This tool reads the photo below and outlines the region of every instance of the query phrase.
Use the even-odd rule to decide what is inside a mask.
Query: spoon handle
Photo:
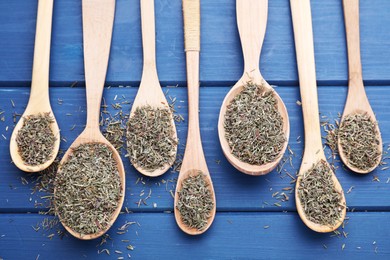
[[[356,82],[362,82],[362,69],[360,51],[360,43],[359,20],[359,0],[343,0],[343,6],[345,23],[347,43],[348,55],[349,79],[349,81]],[[352,84],[355,85],[361,85],[359,84]]]
[[[49,100],[49,74],[50,52],[51,34],[52,20],[53,4],[53,0],[39,0],[38,5],[35,40],[34,53],[32,80],[30,100],[37,102],[37,104],[44,104],[47,102],[41,102],[44,101]]]
[[[183,169],[188,167],[207,170],[207,167],[202,148],[199,124],[199,63],[200,41],[200,0],[183,0],[184,35],[186,56],[186,63],[187,73],[189,117],[186,149],[183,161]]]
[[[259,67],[260,55],[265,35],[266,27],[267,23],[268,5],[268,0],[236,0],[236,12],[238,29],[240,37],[242,48],[244,60],[244,71],[246,72],[259,71]]]
[[[154,0],[140,0],[141,14],[142,39],[143,51],[143,67],[144,65],[143,71],[142,78],[146,78],[150,79],[152,77],[157,81],[156,57],[155,50],[155,17],[154,4]]]
[[[305,140],[305,153],[311,153],[316,154],[322,147],[319,119],[318,98],[317,94],[315,65],[313,39],[313,34],[311,17],[310,0],[290,0],[293,24],[297,62],[302,106],[304,120]]]
[[[97,1],[93,0],[82,0],[83,27],[84,56],[85,76],[86,85],[87,107],[87,128],[99,129],[99,120],[101,99],[106,75],[109,57],[115,10],[115,0],[101,0]]]

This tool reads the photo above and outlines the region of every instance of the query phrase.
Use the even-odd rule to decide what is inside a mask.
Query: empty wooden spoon
[[[188,97],[189,116],[187,140],[185,152],[177,183],[175,195],[174,206],[175,217],[178,225],[185,233],[192,235],[198,235],[204,233],[211,225],[214,219],[216,210],[216,200],[212,182],[205,159],[201,141],[199,122],[199,63],[200,41],[200,0],[183,0],[184,33],[187,71]],[[199,171],[203,173],[205,180],[208,184],[214,204],[205,228],[201,230],[189,227],[183,223],[180,213],[177,208],[179,197],[178,193],[182,188],[183,181],[188,177],[198,173]]]
[[[111,41],[115,9],[115,0],[96,1],[92,0],[82,0],[83,26],[84,58],[87,105],[87,123],[84,130],[72,144],[65,154],[59,165],[63,165],[68,159],[72,152],[72,149],[84,144],[91,143],[101,143],[107,146],[112,151],[114,159],[116,162],[121,184],[121,196],[116,209],[112,215],[109,224],[106,229],[93,234],[83,235],[73,230],[62,223],[68,232],[77,238],[85,240],[95,239],[102,235],[112,226],[120,212],[124,200],[125,182],[125,174],[123,164],[120,155],[112,145],[104,137],[100,131],[99,126],[100,107],[108,63]],[[58,213],[60,220],[62,216]],[[57,193],[55,188],[54,193]]]
[[[174,134],[173,139],[177,140],[176,130],[172,112],[169,107],[168,103],[159,83],[156,66],[155,49],[155,23],[154,0],[140,0],[141,10],[142,35],[143,49],[143,71],[140,86],[137,95],[135,99],[130,113],[130,117],[134,116],[136,109],[147,106],[154,108],[161,108],[169,111],[171,128],[172,126]],[[165,164],[162,168],[158,168],[152,171],[144,169],[135,162],[133,162],[133,166],[141,173],[144,175],[154,177],[159,176],[166,172],[173,164],[174,160],[169,163]],[[177,146],[175,146],[172,154],[166,155],[172,158],[176,158]]]
[[[359,21],[359,0],[343,0],[344,14],[348,52],[349,76],[349,86],[347,99],[340,125],[342,125],[346,117],[350,115],[361,114],[365,114],[369,116],[371,121],[375,124],[376,132],[379,142],[377,145],[378,153],[382,155],[382,140],[379,127],[377,123],[375,115],[370,105],[364,88],[362,76],[362,68],[360,54],[360,44]],[[339,136],[338,143],[338,150],[341,158],[345,165],[353,171],[361,174],[365,174],[374,170],[379,164],[381,160],[381,156],[378,156],[374,165],[366,169],[361,169],[351,164],[341,144]]]
[[[34,53],[34,58],[32,78],[31,91],[29,101],[25,111],[13,131],[10,142],[10,154],[15,165],[20,169],[27,172],[36,172],[41,171],[50,166],[56,157],[60,146],[60,131],[51,108],[49,96],[49,73],[50,51],[51,28],[52,22],[53,0],[40,0],[38,3],[38,7],[35,42]],[[23,125],[24,118],[33,115],[44,114],[49,113],[53,118],[54,122],[50,126],[53,133],[56,138],[51,156],[42,164],[33,166],[26,164],[20,155],[18,145],[16,141],[19,131]]]
[[[313,230],[319,232],[330,232],[338,228],[342,223],[345,217],[346,211],[344,194],[342,188],[335,175],[332,170],[331,172],[335,190],[341,195],[341,202],[344,206],[341,211],[339,220],[332,226],[318,224],[313,222],[307,218],[302,204],[298,195],[298,187],[300,187],[303,175],[316,164],[321,161],[325,162],[329,168],[322,146],[317,93],[315,67],[313,36],[310,4],[310,0],[290,0],[293,24],[298,69],[300,89],[302,104],[302,109],[304,121],[305,146],[304,153],[296,184],[295,195],[297,210],[301,218],[306,225]]]
[[[232,88],[226,96],[222,104],[219,116],[218,129],[219,138],[223,152],[228,160],[235,168],[244,173],[252,175],[263,175],[268,173],[276,167],[280,161],[287,147],[290,131],[288,114],[285,105],[280,97],[264,79],[261,74],[259,68],[260,55],[266,29],[268,6],[268,0],[237,0],[236,5],[237,23],[240,36],[244,60],[244,72],[241,78]],[[225,137],[226,134],[224,124],[227,107],[231,102],[243,89],[248,82],[252,82],[258,85],[263,85],[266,91],[273,91],[274,95],[277,100],[277,104],[278,110],[283,119],[283,131],[286,139],[284,144],[277,159],[271,162],[261,165],[254,165],[242,161],[232,154],[231,149]]]

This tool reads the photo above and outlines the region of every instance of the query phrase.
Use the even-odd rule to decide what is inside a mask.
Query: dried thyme
[[[331,171],[328,165],[325,161],[321,160],[314,165],[311,169],[304,173],[299,184],[298,191],[298,196],[306,217],[312,222],[323,225],[332,226],[340,220],[342,211],[346,207],[342,203],[342,194],[335,189]]]
[[[370,116],[366,114],[353,114],[345,117],[340,126],[338,133],[340,144],[347,159],[350,165],[361,170],[368,170],[376,165],[379,157],[381,157],[379,146],[380,141],[378,137],[378,133],[376,127],[377,122],[372,122]]]
[[[172,164],[175,158],[176,147],[178,143],[175,137],[174,129],[172,125],[170,110],[162,108],[153,108],[150,106],[144,106],[142,107],[138,107],[130,118],[127,124],[127,147],[128,155],[132,163],[137,165],[145,170],[152,171],[163,167],[167,164]]]
[[[206,181],[202,172],[198,172],[196,175],[190,176],[183,180],[181,189],[178,193],[178,200],[176,208],[180,213],[182,221],[184,224],[191,228],[195,228],[199,230],[205,229],[208,221],[211,216],[211,213],[214,207],[214,203],[211,191],[210,190],[208,182]]]
[[[266,91],[263,86],[248,82],[243,89],[231,102],[227,107],[224,124],[225,132],[225,137],[233,155],[242,161],[250,164],[261,165],[271,162],[280,157],[286,138],[283,129],[283,119],[278,110],[278,105],[277,100],[273,91]]]
[[[22,159],[26,165],[36,166],[44,163],[52,157],[56,138],[51,128],[51,124],[54,123],[54,118],[48,112],[43,114],[31,115],[22,118],[23,124],[17,134],[16,141],[18,147],[18,151]]]
[[[113,157],[112,151],[105,144],[95,143],[83,144],[73,149],[72,153],[66,162],[60,166],[55,182],[56,190],[54,196],[54,202],[57,213],[62,223],[69,227],[73,230],[83,235],[96,233],[107,228],[111,219],[112,215],[116,209],[121,195],[121,184],[116,162]]]

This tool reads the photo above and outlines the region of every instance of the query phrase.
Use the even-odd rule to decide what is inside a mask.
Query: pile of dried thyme
[[[299,199],[306,216],[312,222],[323,225],[332,226],[340,220],[342,211],[346,207],[342,203],[342,195],[335,189],[330,168],[326,161],[321,160],[314,165],[311,169],[304,173],[299,184],[298,191]]]
[[[178,191],[178,201],[176,207],[180,213],[182,221],[184,224],[191,228],[195,228],[199,230],[202,230],[206,228],[208,221],[211,216],[211,213],[214,207],[214,203],[211,191],[210,190],[208,182],[205,179],[203,173],[199,171],[196,175],[190,176],[185,179],[182,183],[181,191]]]
[[[146,170],[151,171],[164,167],[167,164],[172,164],[175,159],[176,148],[178,143],[172,124],[170,110],[162,108],[153,108],[150,106],[144,106],[142,107],[138,107],[130,118],[127,124],[127,151],[131,162]]]
[[[344,118],[340,126],[338,133],[339,141],[346,157],[350,165],[361,170],[368,170],[377,164],[378,159],[381,155],[379,148],[380,141],[378,137],[378,133],[376,127],[377,122],[373,122],[368,114],[351,114]]]
[[[110,148],[104,144],[96,143],[83,144],[73,149],[72,153],[66,162],[60,166],[55,182],[54,204],[58,215],[62,223],[77,232],[83,235],[96,233],[107,228],[111,219],[112,215],[117,208],[119,200],[121,196],[121,183],[118,172],[117,165]]]
[[[262,165],[271,162],[280,157],[286,138],[283,129],[283,119],[278,110],[277,100],[273,91],[266,91],[262,85],[257,85],[249,81],[243,88],[243,89],[231,102],[227,107],[224,124],[225,132],[225,137],[231,150],[232,154],[240,160],[247,163],[255,165]]]
[[[22,159],[26,165],[36,166],[44,163],[52,157],[56,138],[51,128],[51,124],[54,123],[54,118],[48,112],[43,114],[31,115],[22,118],[23,124],[17,134],[16,141],[18,147],[18,151]]]

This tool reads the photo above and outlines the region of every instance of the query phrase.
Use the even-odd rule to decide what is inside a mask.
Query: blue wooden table
[[[296,102],[300,99],[289,0],[270,0],[268,25],[260,65],[264,78],[274,85],[287,106],[291,127],[290,146],[293,154],[280,173],[276,170],[263,177],[253,177],[242,174],[233,168],[222,154],[217,135],[217,120],[220,106],[225,95],[242,74],[243,63],[236,23],[234,0],[203,0],[201,6],[201,57],[200,124],[206,158],[214,184],[217,198],[217,214],[213,225],[203,236],[189,237],[179,230],[172,214],[173,202],[170,191],[174,191],[177,172],[172,171],[156,179],[142,178],[124,157],[127,188],[123,212],[108,233],[110,237],[101,245],[102,240],[80,241],[68,235],[61,237],[56,233],[63,228],[50,216],[38,214],[48,208],[38,203],[45,201],[45,193],[31,193],[38,175],[28,175],[18,170],[11,162],[9,151],[9,140],[14,124],[13,114],[23,112],[28,100],[34,43],[37,1],[15,0],[0,2],[0,259],[77,259],[90,258],[115,259],[119,257],[140,259],[189,258],[236,259],[259,258],[345,258],[390,258],[390,175],[386,165],[367,175],[361,176],[344,169],[336,157],[336,174],[345,191],[349,209],[344,227],[339,229],[340,234],[318,234],[308,229],[296,214],[292,179],[299,168],[304,143],[301,107]],[[60,149],[65,150],[82,130],[86,117],[83,61],[81,0],[57,0],[54,5],[50,79],[50,92],[52,105],[64,138]],[[347,91],[347,63],[345,35],[341,0],[312,0],[312,9],[317,76],[321,118],[333,122],[343,109]],[[390,0],[360,0],[361,41],[363,72],[367,93],[379,121],[384,143],[384,151],[388,150],[390,139]],[[107,104],[122,103],[122,110],[127,113],[134,98],[140,81],[142,65],[142,55],[139,0],[117,0],[116,13],[111,53],[104,96]],[[176,98],[176,110],[187,119],[187,97],[181,1],[156,0],[157,66],[161,83],[168,97]],[[187,120],[176,124],[180,140],[179,153],[183,153],[186,141]],[[277,192],[284,192],[290,199],[279,203]],[[151,193],[146,205],[138,202]],[[54,227],[44,228],[50,219]],[[109,109],[112,113],[118,112],[111,105]]]

